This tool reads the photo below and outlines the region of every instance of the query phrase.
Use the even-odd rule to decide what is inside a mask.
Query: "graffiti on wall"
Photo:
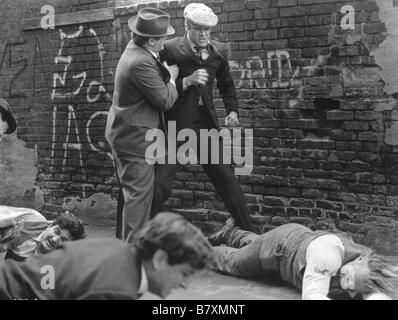
[[[240,70],[240,81],[237,86],[240,88],[263,89],[270,88],[286,88],[300,84],[303,82],[296,82],[297,78],[299,75],[299,66],[293,70],[289,52],[288,50],[274,50],[267,52],[267,58],[265,63],[259,56],[254,56],[247,59],[243,66],[240,65],[239,61],[231,61],[231,70]],[[269,79],[271,83],[267,84],[267,79]]]
[[[10,40],[6,42],[0,59],[0,91],[3,97],[21,99],[27,99],[29,100],[24,102],[27,108],[28,113],[36,101],[36,89],[37,85],[38,65],[43,63],[42,58],[41,44],[37,37],[33,37],[30,41],[24,39],[20,40]],[[20,85],[27,81],[30,85],[30,87],[26,88]],[[29,66],[32,66],[32,72],[29,72]]]
[[[299,66],[292,59],[288,48],[284,50],[273,50],[266,52],[265,60],[258,56],[249,57],[244,63],[234,60],[230,61],[231,71],[235,73],[238,80],[237,88],[244,89],[286,89],[291,88],[297,90],[297,95],[293,98],[298,99],[303,99],[305,86],[304,77],[314,75],[319,68],[325,67],[327,61],[331,55],[321,55],[311,60],[308,66]]]
[[[11,76],[8,81],[3,81],[2,84],[3,88],[2,92],[6,93],[9,98],[27,98],[26,94],[22,90],[17,88],[16,84],[19,78],[25,71],[28,65],[28,58],[24,52],[26,40],[20,41],[8,41],[5,46],[1,57],[0,64],[0,75],[4,74],[4,69],[13,70]]]
[[[59,31],[60,40],[59,49],[54,59],[54,61],[60,72],[53,72],[53,82],[51,100],[54,104],[53,111],[52,150],[52,159],[55,158],[57,138],[57,124],[58,114],[67,112],[67,125],[65,138],[62,144],[63,151],[62,164],[66,166],[69,152],[77,151],[79,164],[84,172],[84,160],[83,156],[84,146],[88,145],[91,151],[106,153],[111,160],[112,158],[111,154],[106,151],[106,145],[105,138],[101,141],[95,141],[91,135],[94,126],[97,120],[101,120],[106,119],[108,111],[103,111],[93,110],[83,128],[78,124],[82,122],[78,120],[79,103],[86,105],[90,105],[102,101],[109,102],[111,99],[111,95],[106,89],[104,83],[104,59],[105,51],[104,46],[93,28],[86,29],[81,24],[75,33],[65,33],[61,28]],[[82,71],[79,67],[75,68],[73,50],[75,47],[73,40],[79,39],[79,37],[84,37],[89,39],[96,44],[95,61],[96,66],[87,70]]]

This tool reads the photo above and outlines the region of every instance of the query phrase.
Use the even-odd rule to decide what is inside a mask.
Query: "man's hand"
[[[234,127],[235,126],[239,126],[239,122],[237,113],[235,112],[230,112],[226,118],[225,119],[225,125],[228,126]]]
[[[206,69],[199,69],[197,70],[189,76],[185,78],[185,82],[187,87],[190,86],[205,85],[208,81],[208,77],[209,77],[208,73]]]
[[[165,60],[163,64],[168,71],[169,71],[171,78],[171,79],[174,83],[177,77],[178,77],[179,71],[179,67],[176,65],[169,66]]]

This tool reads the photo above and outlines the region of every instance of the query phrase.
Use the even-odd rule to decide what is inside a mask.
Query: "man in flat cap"
[[[227,116],[224,123],[228,126],[239,126],[238,115],[238,105],[235,87],[230,71],[226,46],[219,42],[210,39],[211,29],[217,25],[218,18],[209,6],[199,3],[190,3],[184,11],[186,34],[165,42],[164,49],[161,53],[161,59],[167,61],[168,64],[177,64],[179,68],[179,75],[176,81],[179,97],[173,109],[165,113],[167,122],[175,121],[177,131],[187,128],[195,130],[199,137],[201,129],[220,129],[212,94],[214,80],[217,79],[217,87],[225,105]],[[237,226],[245,230],[251,230],[250,213],[245,203],[241,188],[229,164],[211,164],[212,153],[217,152],[222,160],[222,143],[219,143],[219,149],[208,150],[208,164],[202,164],[203,168],[231,214]],[[177,170],[177,165],[168,163],[163,165],[159,165],[156,169],[154,203],[152,207],[152,215],[163,210],[163,202],[169,197],[173,179]],[[198,154],[198,159],[202,158]]]
[[[128,44],[118,63],[115,74],[115,85],[113,97],[113,102],[108,115],[105,136],[110,145],[114,159],[116,174],[121,186],[124,199],[124,204],[122,214],[122,228],[117,224],[117,230],[121,230],[121,238],[128,241],[138,229],[140,229],[149,218],[153,194],[154,166],[146,161],[145,156],[146,149],[151,142],[144,139],[148,130],[164,128],[164,111],[172,108],[178,97],[175,81],[178,74],[178,66],[163,65],[158,58],[158,53],[163,47],[164,42],[167,36],[174,34],[174,30],[170,23],[170,16],[162,10],[151,8],[144,8],[138,12],[138,15],[130,19],[128,24],[132,32],[132,39]]]
[[[3,134],[9,134],[13,133],[16,129],[16,121],[13,115],[10,107],[6,100],[0,98],[0,141]]]

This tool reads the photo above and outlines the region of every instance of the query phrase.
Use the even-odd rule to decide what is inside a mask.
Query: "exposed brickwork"
[[[297,222],[319,229],[340,229],[352,233],[355,239],[369,244],[370,239],[377,239],[374,230],[380,227],[384,236],[372,245],[380,251],[398,252],[394,245],[388,246],[394,238],[391,230],[397,229],[398,177],[398,158],[396,136],[398,107],[393,95],[384,94],[383,73],[373,53],[387,39],[387,26],[380,18],[377,1],[357,1],[352,4],[355,9],[355,30],[343,30],[340,24],[342,18],[341,7],[351,2],[328,0],[264,0],[258,1],[206,0],[219,16],[220,22],[214,33],[214,38],[229,43],[231,50],[230,65],[238,92],[242,126],[254,128],[254,168],[252,175],[239,178],[258,230],[264,231],[287,222]],[[22,6],[26,2],[4,0],[0,3],[2,20],[7,22],[1,26],[1,95],[11,103],[18,119],[18,137],[26,142],[28,148],[37,148],[39,174],[36,180],[44,195],[45,211],[57,211],[72,198],[87,199],[100,192],[115,197],[118,191],[113,174],[113,164],[104,139],[104,127],[113,89],[113,74],[119,57],[130,37],[126,20],[147,4],[132,5],[133,1],[56,0],[29,1],[29,7]],[[227,215],[217,212],[226,210],[200,166],[188,166],[178,173],[169,206],[181,210],[209,232],[222,224]],[[115,19],[88,23],[81,22],[46,30],[21,31],[21,19],[41,17],[40,9],[43,4],[53,4],[57,14],[115,7]],[[157,5],[169,13],[178,36],[184,33],[182,10],[189,1],[164,1]],[[216,91],[216,104],[220,118],[226,115]],[[182,208],[204,208],[200,213]]]

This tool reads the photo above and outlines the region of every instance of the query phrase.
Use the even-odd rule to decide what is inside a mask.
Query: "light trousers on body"
[[[125,153],[114,152],[114,159],[117,175],[123,195],[124,203],[122,213],[122,218],[117,219],[120,225],[120,219],[122,223],[121,234],[121,238],[126,241],[130,242],[137,231],[141,229],[146,222],[150,219],[151,206],[153,197],[154,173],[154,166],[147,163],[145,158],[136,157]],[[116,227],[120,230],[120,226]]]
[[[280,272],[286,269],[285,264],[289,262],[289,257],[295,254],[296,248],[300,243],[296,234],[301,234],[306,227],[296,224],[286,224],[259,235],[234,227],[228,231],[222,239],[223,245],[214,247],[214,263],[213,267],[218,270],[232,275],[249,278],[276,272]]]

